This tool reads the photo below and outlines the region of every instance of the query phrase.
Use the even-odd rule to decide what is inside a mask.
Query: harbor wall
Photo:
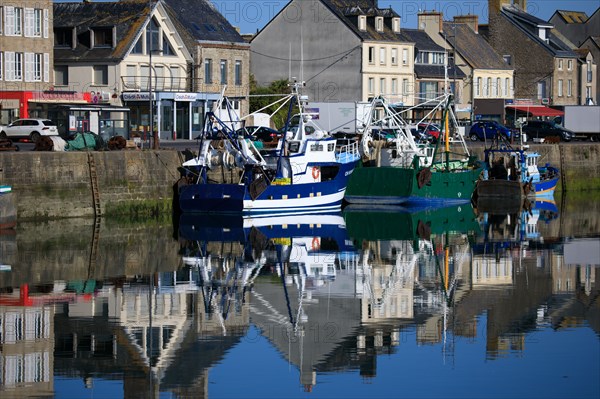
[[[12,186],[17,205],[17,216],[19,220],[42,220],[69,217],[95,216],[93,175],[96,175],[97,194],[102,215],[114,217],[123,216],[136,216],[143,217],[170,214],[173,209],[174,186],[181,175],[180,166],[184,159],[183,154],[175,150],[133,150],[129,151],[71,152],[0,152],[0,183]],[[565,189],[569,192],[600,189],[600,144],[586,143],[533,145],[529,148],[540,153],[541,162],[559,165],[563,178],[557,190]],[[238,175],[235,171],[215,170],[210,174],[210,178],[216,180],[236,181]],[[483,147],[473,146],[472,151],[482,159]],[[91,172],[90,161],[93,167]]]

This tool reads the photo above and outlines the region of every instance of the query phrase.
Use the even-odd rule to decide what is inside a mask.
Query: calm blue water
[[[600,398],[600,318],[598,281],[600,266],[600,200],[588,199],[539,204],[506,214],[464,206],[433,210],[365,209],[348,208],[340,214],[257,219],[190,217],[186,215],[171,222],[124,223],[107,220],[62,220],[42,224],[20,223],[15,230],[0,234],[0,325],[0,394],[5,397],[111,398],[129,397],[192,398]]]

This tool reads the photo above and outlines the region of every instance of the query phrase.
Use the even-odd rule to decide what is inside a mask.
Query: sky
[[[419,11],[442,11],[446,20],[451,20],[454,15],[467,14],[475,14],[479,16],[480,23],[487,23],[488,0],[379,0],[379,8],[392,7],[401,17],[401,23],[403,28],[417,28],[417,15]],[[255,33],[267,24],[289,1],[285,0],[212,0],[213,4],[228,20],[232,25],[240,28],[241,33]],[[600,0],[528,0],[528,13],[547,21],[557,9],[580,11],[585,11],[590,17],[600,5]],[[60,0],[63,2],[71,0]]]

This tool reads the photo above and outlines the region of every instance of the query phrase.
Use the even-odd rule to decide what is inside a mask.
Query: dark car
[[[238,130],[237,133],[240,134],[244,134],[244,129],[248,133],[244,135],[247,135],[250,139],[265,142],[270,142],[279,140],[283,136],[281,132],[271,128],[263,126],[246,126],[246,127]]]
[[[514,133],[507,127],[495,121],[476,121],[471,127],[469,134],[469,138],[473,141],[478,141],[491,140],[501,136],[508,140],[510,140]]]
[[[527,136],[527,140],[544,139],[553,136],[559,137],[561,141],[571,141],[574,137],[574,133],[571,131],[552,121],[541,121],[533,120],[525,123],[522,127],[523,134]]]

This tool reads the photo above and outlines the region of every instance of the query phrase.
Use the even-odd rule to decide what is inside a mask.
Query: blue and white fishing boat
[[[298,86],[294,84],[292,93],[279,102],[281,107],[289,101],[288,117],[285,128],[286,133],[275,149],[259,151],[251,140],[235,132],[235,124],[228,125],[211,112],[207,114],[205,128],[200,141],[199,156],[182,164],[187,173],[185,181],[179,188],[179,205],[182,212],[209,212],[255,214],[266,213],[331,212],[340,210],[349,179],[359,158],[358,143],[341,146],[336,146],[336,139],[319,129],[315,129],[311,116],[303,111],[307,98],[299,96]],[[216,183],[208,179],[208,173],[213,167],[225,165],[232,169],[237,168],[240,173],[238,183]],[[299,112],[291,118],[295,104],[298,105]],[[214,130],[219,130],[219,135],[215,135]]]
[[[477,198],[498,198],[553,197],[556,186],[560,177],[559,169],[547,163],[543,166],[539,165],[540,153],[529,151],[527,145],[517,149],[513,148],[508,144],[504,143],[485,150],[485,162],[486,168],[483,179],[478,182],[476,192]]]

